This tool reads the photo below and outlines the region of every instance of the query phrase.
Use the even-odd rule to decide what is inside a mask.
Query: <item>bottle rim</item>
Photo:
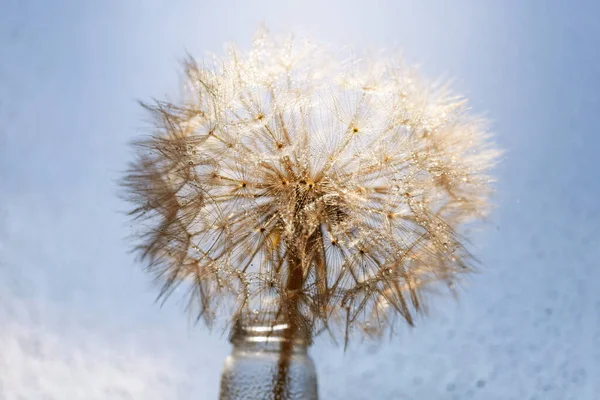
[[[242,313],[236,318],[230,334],[230,342],[234,344],[251,342],[255,343],[284,342],[289,340],[291,326],[287,320],[280,314],[272,312],[266,313]],[[312,337],[311,332],[306,323],[299,324],[293,336],[294,345],[308,345],[312,344]]]

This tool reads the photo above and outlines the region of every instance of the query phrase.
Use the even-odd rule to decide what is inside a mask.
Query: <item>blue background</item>
[[[443,399],[600,400],[600,183],[598,166],[600,113],[600,3],[581,1],[332,1],[200,1],[184,0],[28,1],[4,0],[0,6],[0,399],[216,399],[222,361],[231,349],[224,334],[193,325],[175,299],[161,308],[155,301],[156,289],[128,252],[126,206],[116,197],[116,181],[132,155],[126,143],[143,132],[143,114],[134,100],[178,95],[179,60],[187,51],[201,59],[207,52],[222,53],[224,41],[234,40],[246,49],[256,28],[263,20],[274,32],[294,32],[336,45],[352,44],[359,48],[401,49],[409,62],[419,64],[429,77],[454,77],[454,88],[470,98],[474,112],[488,116],[505,155],[497,170],[497,207],[484,233],[474,241],[476,254],[484,261],[481,273],[469,279],[458,303],[444,297],[435,300],[429,318],[381,343],[355,343],[346,353],[320,339],[311,350],[319,371],[321,399]]]

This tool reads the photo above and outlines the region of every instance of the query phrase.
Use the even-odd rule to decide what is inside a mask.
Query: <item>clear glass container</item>
[[[220,400],[318,400],[317,379],[314,363],[308,353],[310,338],[296,333],[291,340],[288,323],[277,323],[267,318],[261,318],[249,319],[239,319],[232,330],[231,341],[233,345],[233,352],[226,359],[221,379]],[[284,370],[282,375],[282,364]]]

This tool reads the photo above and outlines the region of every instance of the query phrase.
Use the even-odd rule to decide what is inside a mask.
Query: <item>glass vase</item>
[[[233,346],[232,353],[227,357],[221,377],[220,400],[318,400],[317,379],[314,363],[307,352],[311,342],[309,335],[303,335],[298,332],[291,334],[289,324],[262,316],[253,318],[240,318],[234,325],[230,339]]]

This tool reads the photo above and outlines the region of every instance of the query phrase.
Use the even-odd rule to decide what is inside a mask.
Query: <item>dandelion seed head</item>
[[[430,83],[396,57],[338,59],[335,53],[311,41],[277,37],[259,30],[248,53],[230,45],[225,56],[203,64],[189,58],[184,62],[186,96],[178,103],[160,102],[143,105],[154,119],[152,136],[134,142],[137,157],[121,182],[127,198],[135,207],[130,214],[140,221],[137,252],[163,285],[160,295],[164,297],[183,286],[191,309],[211,326],[220,317],[226,324],[245,313],[271,313],[292,316],[316,333],[325,329],[347,336],[354,330],[370,335],[380,333],[400,319],[413,325],[415,315],[424,310],[424,293],[442,282],[451,288],[459,278],[473,268],[474,261],[464,245],[463,226],[486,217],[491,190],[489,171],[499,155],[482,121],[469,115],[465,100],[456,96],[445,86]]]

